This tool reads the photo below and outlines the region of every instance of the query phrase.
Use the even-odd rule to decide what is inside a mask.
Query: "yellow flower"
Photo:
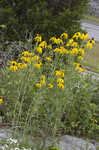
[[[34,39],[36,42],[41,42],[42,41],[42,37],[38,34],[37,35]]]
[[[80,48],[79,51],[80,52],[83,57],[85,53],[85,52],[84,48]]]
[[[46,48],[47,46],[47,42],[46,41],[42,41],[39,45],[39,47]]]
[[[11,61],[9,62],[13,65],[17,65],[17,62],[15,61]]]
[[[36,55],[32,52],[30,52],[29,51],[28,56],[31,56],[29,57]]]
[[[62,33],[64,34],[61,34],[60,38],[68,39],[68,34],[66,33]]]
[[[68,47],[73,45],[71,44],[75,41],[72,39],[70,39],[67,43],[66,46]]]
[[[73,48],[70,53],[73,55],[77,55],[79,52],[78,48]]]
[[[59,54],[60,50],[59,48],[55,48],[54,51],[54,52],[58,52]]]
[[[63,89],[64,89],[64,85],[63,84],[59,82],[57,85],[59,87]]]
[[[63,44],[63,43],[62,39],[58,38],[58,40],[56,37],[52,37],[51,39],[50,37],[50,41],[52,41],[56,44]]]
[[[94,123],[98,123],[98,121],[97,120],[92,118],[91,121]]]
[[[79,67],[81,65],[78,63],[74,62],[73,65],[75,65]]]
[[[81,72],[83,72],[83,68],[79,67],[78,71]]]
[[[46,81],[44,80],[42,80],[40,81],[41,85],[45,85],[44,86],[46,85]]]
[[[22,65],[24,64],[20,63],[17,63],[18,69],[23,69],[23,66]]]
[[[40,69],[40,64],[36,63],[38,64],[34,64],[34,67]]]
[[[83,35],[82,33],[80,39],[83,40],[84,40],[85,36],[83,32]]]
[[[79,63],[73,63],[73,65],[76,65],[75,70],[76,71],[81,72],[85,72],[86,70],[87,69],[83,69],[82,66],[81,68]]]
[[[34,64],[34,67],[40,69],[40,66],[43,64],[41,62],[39,63]]]
[[[45,82],[46,76],[45,75],[41,75],[41,79],[43,80],[40,81],[41,85],[46,85],[46,80]]]
[[[66,49],[65,52],[65,54],[68,54],[66,55],[70,54],[70,51]]]
[[[56,44],[63,44],[63,43],[62,39],[58,38],[56,41]]]
[[[24,51],[23,53],[22,51],[22,55],[27,56],[29,55],[29,52],[28,51]]]
[[[10,70],[15,71],[19,70],[18,69],[18,66],[15,66],[11,65],[10,68]]]
[[[1,97],[0,99],[0,104],[4,103],[3,102],[3,99]]]
[[[83,60],[83,57],[81,56],[76,57],[80,60]]]
[[[24,57],[29,56],[34,56],[34,53],[33,52],[25,51],[21,53],[23,54],[21,55],[24,55]]]
[[[31,58],[30,57],[26,57],[22,56],[20,59],[25,61],[27,63],[31,63]]]
[[[42,54],[42,48],[41,47],[37,47],[36,49],[38,53]]]
[[[65,54],[66,53],[66,49],[62,46],[61,45],[59,53],[61,54]]]
[[[48,84],[49,88],[53,88],[53,84],[50,83]]]
[[[22,60],[25,60],[27,58],[23,56],[19,58]]]
[[[57,70],[55,72],[56,76],[60,76],[61,75],[61,71]]]
[[[59,83],[64,83],[64,80],[62,78],[58,78],[57,81]]]
[[[64,77],[64,72],[61,71],[61,76]]]
[[[41,75],[41,77],[44,81],[46,78],[46,76],[45,75]]]
[[[51,37],[50,40],[51,41],[55,42],[56,41],[56,37]]]
[[[94,44],[95,44],[95,42],[92,38],[91,43]]]
[[[66,54],[66,49],[62,46],[60,48],[56,48],[55,47],[54,52],[61,54]]]
[[[82,72],[84,70],[80,67],[76,66],[75,71]]]
[[[60,76],[64,77],[64,72],[61,70],[56,70],[55,73],[56,76]]]
[[[30,63],[31,63],[30,60],[31,62],[31,58],[30,57],[26,57],[25,62]]]
[[[36,87],[41,87],[42,86],[41,83],[36,83]]]
[[[78,47],[78,43],[77,42],[74,42],[70,45],[73,47],[77,48]]]
[[[27,64],[22,64],[22,69],[27,67]]]
[[[98,122],[95,118],[94,122],[97,123]]]
[[[89,40],[86,45],[86,47],[91,49],[93,45],[90,41],[91,40]]]
[[[25,64],[19,63],[17,65],[18,69],[22,69],[27,67],[27,64],[23,63]]]
[[[87,34],[85,34],[84,38],[86,41],[89,37],[88,32]]]
[[[49,62],[53,60],[49,57],[45,57],[46,61],[50,61]]]
[[[78,72],[86,72],[86,69],[84,69],[80,67],[78,68]]]
[[[82,37],[80,36],[82,36],[80,32],[78,32],[74,34],[73,37],[74,38],[77,40],[80,38]]]
[[[88,40],[89,36],[87,32],[85,35],[84,33],[84,38],[82,39],[87,40]]]

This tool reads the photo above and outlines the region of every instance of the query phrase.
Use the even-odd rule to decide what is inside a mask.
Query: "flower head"
[[[3,99],[1,97],[0,99],[0,104],[4,103],[3,102]]]
[[[63,33],[63,35],[62,33],[60,37],[66,39],[68,39],[68,34],[67,33]]]
[[[53,60],[49,57],[45,57],[45,60],[49,62]]]
[[[42,86],[41,83],[36,83],[35,86],[37,87],[41,87]]]
[[[49,83],[48,86],[49,88],[53,88],[53,84]]]
[[[64,84],[63,84],[59,82],[57,85],[59,87],[63,89],[64,89]]]
[[[39,45],[39,47],[46,48],[47,46],[47,42],[46,41],[42,41]]]
[[[38,34],[37,35],[34,39],[36,42],[41,42],[42,41],[42,37]]]
[[[39,54],[42,54],[42,48],[40,46],[36,48],[36,49]]]

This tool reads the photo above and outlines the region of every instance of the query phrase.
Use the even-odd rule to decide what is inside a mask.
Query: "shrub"
[[[62,33],[67,31],[68,33],[72,34],[75,32],[80,31],[80,24],[79,22],[82,17],[83,14],[87,9],[86,5],[88,4],[88,0],[81,0],[77,1],[73,0],[55,0],[52,2],[48,0],[42,0],[44,1],[38,0],[39,1],[33,0],[35,1],[30,0],[26,1],[27,0],[19,1],[5,1],[1,0],[0,3],[0,16],[1,20],[0,24],[2,24],[6,25],[7,28],[6,29],[4,32],[4,38],[8,40],[17,40],[24,39],[25,36],[27,32],[32,32],[34,36],[35,35],[38,33],[40,33],[45,39],[50,37],[53,36],[58,35]]]
[[[93,89],[91,88],[91,84],[86,77],[82,77],[81,72],[86,71],[81,66],[79,62],[83,60],[84,55],[86,47],[90,47],[91,48],[94,43],[94,40],[88,40],[88,34],[82,34],[78,32],[73,35],[72,39],[68,39],[68,34],[66,33],[61,34],[60,38],[54,37],[50,38],[49,42],[43,41],[41,36],[37,35],[33,40],[37,42],[31,46],[33,48],[22,52],[19,57],[16,61],[10,61],[8,65],[5,69],[2,69],[0,84],[0,95],[3,100],[4,97],[4,102],[2,105],[2,114],[4,114],[4,120],[15,126],[23,127],[23,130],[31,133],[35,136],[40,136],[44,140],[48,137],[53,137],[60,133],[64,132],[83,134],[87,132],[88,133],[94,134],[94,130],[98,128],[98,124],[97,122],[95,113],[97,108],[94,103],[92,104],[91,100]]]

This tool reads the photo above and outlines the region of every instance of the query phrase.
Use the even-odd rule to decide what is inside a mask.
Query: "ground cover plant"
[[[93,93],[99,89],[95,87],[96,83],[90,80],[90,77],[86,76],[82,76],[81,73],[86,70],[80,65],[84,58],[85,53],[88,48],[92,48],[95,43],[94,39],[89,39],[88,34],[77,32],[70,39],[67,33],[60,34],[60,37],[51,37],[48,41],[44,41],[42,37],[38,34],[34,39],[28,40],[28,44],[27,49],[20,53],[18,59],[7,62],[7,66],[1,70],[0,79],[0,109],[1,117],[2,122],[6,122],[15,127],[17,126],[23,133],[30,134],[33,136],[35,143],[37,138],[39,142],[38,146],[38,150],[46,149],[45,144],[46,139],[51,139],[51,146],[54,146],[53,139],[56,135],[60,135],[68,133],[75,135],[88,135],[93,136],[99,130],[98,119],[98,105],[96,105],[92,97],[94,97]],[[55,148],[51,147],[50,150]],[[42,137],[42,143],[40,142]]]

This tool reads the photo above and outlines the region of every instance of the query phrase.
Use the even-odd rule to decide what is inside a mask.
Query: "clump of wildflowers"
[[[77,61],[74,61],[75,71],[81,72],[86,70],[81,67],[80,62],[81,61],[84,59],[85,50],[86,46],[88,48],[92,48],[92,47],[95,43],[96,42],[92,39],[93,40],[89,40],[89,36],[90,35],[78,32],[76,33],[75,33],[71,39],[68,38],[68,34],[66,33],[61,34],[60,38],[52,37],[49,40],[49,42],[43,41],[42,42],[42,38],[38,33],[37,35],[34,39],[37,43],[37,45],[32,52],[26,51],[22,52],[22,53],[19,59],[19,62],[13,61],[10,62],[10,70],[14,71],[14,72],[23,70],[29,66],[30,64],[31,66],[31,67],[39,69],[44,68],[45,64],[47,63],[50,67],[49,67],[52,72],[51,65],[52,67],[53,61],[54,63],[53,54],[55,58],[56,57],[56,54],[59,58],[59,61],[62,60],[62,57],[66,57],[66,59],[70,57],[75,58],[73,59]],[[61,69],[57,70],[55,67],[55,76],[59,78],[56,79],[57,85],[59,87],[64,88],[64,84],[63,80],[64,76],[64,71]],[[46,81],[43,77],[40,81],[35,83],[35,86],[38,87],[46,86],[47,87],[52,88],[54,87],[53,84],[49,83],[47,83],[47,79],[46,77]],[[84,45],[83,46],[79,44],[79,40],[84,41]]]
[[[11,89],[13,92],[14,96],[10,96],[8,92],[8,100],[12,102],[16,105],[12,107],[14,108],[16,107],[15,111],[16,115],[11,114],[9,118],[13,116],[15,117],[15,122],[18,119],[17,123],[26,126],[33,129],[35,135],[36,134],[35,130],[39,130],[36,132],[46,135],[46,131],[48,130],[48,135],[54,131],[53,129],[57,130],[58,124],[56,123],[60,123],[60,117],[65,113],[63,112],[66,108],[64,105],[69,100],[73,100],[75,104],[71,105],[71,108],[76,105],[76,94],[83,88],[77,88],[82,86],[82,82],[78,81],[74,75],[78,72],[80,73],[86,71],[81,65],[81,61],[83,61],[86,50],[86,46],[87,47],[94,45],[94,41],[90,41],[87,34],[75,33],[73,37],[70,40],[67,33],[63,33],[59,38],[53,37],[48,41],[43,41],[41,36],[37,35],[34,39],[36,43],[35,45],[32,45],[32,48],[21,53],[19,59],[15,61],[9,61],[9,67],[8,74],[10,71],[13,83],[8,82],[8,86],[12,88]],[[70,121],[70,127],[74,128],[79,126],[79,121],[76,123]],[[97,124],[97,120],[93,115],[93,119],[91,116],[90,122],[93,124]],[[82,99],[83,98],[79,96],[79,101],[80,99],[83,105]],[[4,102],[0,99],[0,104]],[[68,104],[66,104],[67,108],[68,112]],[[15,95],[15,101],[13,100]],[[27,118],[23,117],[27,115]],[[21,106],[19,105],[22,101]],[[79,104],[78,108],[80,106],[80,102]],[[72,130],[72,128],[67,131]],[[87,98],[85,97],[84,101]],[[60,104],[60,100],[62,101]],[[10,113],[10,108],[9,111]],[[64,106],[64,110],[63,107]]]

